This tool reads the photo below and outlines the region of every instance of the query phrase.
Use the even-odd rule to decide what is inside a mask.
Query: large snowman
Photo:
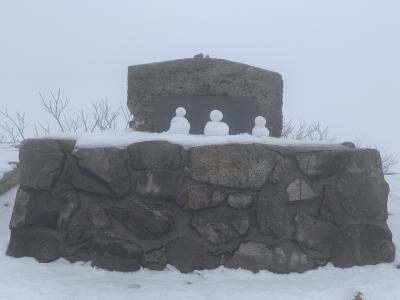
[[[223,119],[223,115],[221,111],[217,110],[213,110],[212,112],[211,110],[210,117],[211,121],[207,122],[204,128],[204,135],[207,136],[224,136],[229,135],[229,126],[225,123],[221,121]]]
[[[170,123],[170,127],[168,131],[168,133],[175,134],[189,134],[190,129],[190,125],[189,121],[185,118],[186,112],[185,108],[179,106],[176,110],[176,116],[172,118],[171,122]]]

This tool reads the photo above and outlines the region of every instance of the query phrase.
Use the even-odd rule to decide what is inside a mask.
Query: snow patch
[[[18,148],[10,144],[0,144],[0,179],[3,177],[4,173],[5,173],[12,170],[16,167],[16,162],[18,162],[18,158],[19,152]]]

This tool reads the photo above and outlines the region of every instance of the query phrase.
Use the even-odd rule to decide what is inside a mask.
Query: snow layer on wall
[[[240,143],[245,144],[256,143],[285,146],[298,144],[307,145],[332,145],[332,143],[324,141],[307,141],[291,140],[283,138],[264,137],[262,138],[255,137],[249,134],[243,134],[223,136],[186,135],[182,134],[156,133],[144,132],[129,130],[123,131],[111,131],[96,133],[74,134],[64,134],[62,133],[49,135],[41,138],[73,139],[77,140],[76,148],[83,148],[106,147],[110,146],[123,148],[131,144],[146,141],[166,141],[188,147],[218,144]]]

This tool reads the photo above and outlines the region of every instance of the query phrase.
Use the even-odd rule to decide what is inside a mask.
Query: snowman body
[[[168,131],[168,133],[175,134],[189,134],[190,130],[190,125],[189,121],[185,118],[186,112],[186,110],[182,107],[178,107],[176,110],[176,116],[172,118],[171,122],[170,123],[170,127]]]
[[[266,127],[266,121],[264,117],[260,116],[259,116],[255,118],[255,125],[252,131],[252,135],[256,137],[262,138],[263,137],[268,137],[269,135],[269,131]]]
[[[224,136],[229,135],[229,126],[225,123],[221,121],[223,117],[223,113],[218,110],[213,110],[210,114],[210,119],[212,120],[207,122],[204,128],[204,135],[207,136]]]

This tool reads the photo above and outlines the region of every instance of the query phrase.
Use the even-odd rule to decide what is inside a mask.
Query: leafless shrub
[[[9,114],[10,113],[6,110],[0,110],[0,115],[2,119],[0,123],[1,137],[1,142],[14,143],[18,143],[24,139],[25,139],[25,130],[27,126],[25,120],[25,113],[21,114],[22,113],[17,113],[13,116]]]
[[[282,136],[289,139],[301,140],[324,141],[333,141],[336,139],[329,135],[329,130],[327,126],[322,126],[319,121],[315,122],[309,122],[301,120],[296,124],[292,120],[288,121],[284,120],[282,132]]]
[[[40,92],[39,94],[42,100],[42,104],[46,112],[48,112],[54,119],[57,123],[61,132],[65,132],[67,130],[67,126],[65,123],[66,118],[64,114],[64,112],[67,107],[69,103],[69,100],[65,98],[66,99],[61,99],[61,92],[59,88],[58,91],[56,95],[55,95],[53,91],[50,91],[51,98],[46,100]]]
[[[125,105],[120,104],[120,111],[121,111],[125,121],[125,129],[129,128],[129,125],[132,120],[133,120],[133,116],[131,112],[129,110],[127,106]]]
[[[48,135],[50,132],[50,125],[48,121],[45,127],[42,123],[38,121],[34,123],[34,136],[37,137],[38,137],[42,135]],[[39,133],[39,128],[41,131],[41,133]]]
[[[55,121],[58,127],[61,132],[70,132],[74,133],[79,132],[90,132],[110,130],[116,130],[118,124],[118,118],[122,112],[125,119],[127,116],[128,112],[121,110],[121,107],[116,110],[112,108],[108,100],[107,99],[92,103],[91,110],[88,114],[82,109],[73,116],[67,114],[67,109],[70,103],[70,101],[66,98],[62,98],[60,89],[55,93],[50,90],[50,96],[47,100],[40,92],[39,94],[41,98],[43,107],[46,112],[50,114],[51,118]],[[47,134],[51,131],[50,126],[44,126],[38,122],[35,128],[36,135],[38,132],[39,127],[43,133]]]
[[[380,150],[381,157],[382,163],[383,174],[387,175],[391,174],[393,169],[398,163],[398,159],[399,155],[397,154],[392,154],[387,152],[383,150]]]
[[[115,130],[116,128],[116,121],[121,111],[117,110],[112,110],[112,109],[107,99],[104,100],[100,101],[92,104],[94,124],[92,128],[92,133],[97,127],[100,131],[111,130]]]

